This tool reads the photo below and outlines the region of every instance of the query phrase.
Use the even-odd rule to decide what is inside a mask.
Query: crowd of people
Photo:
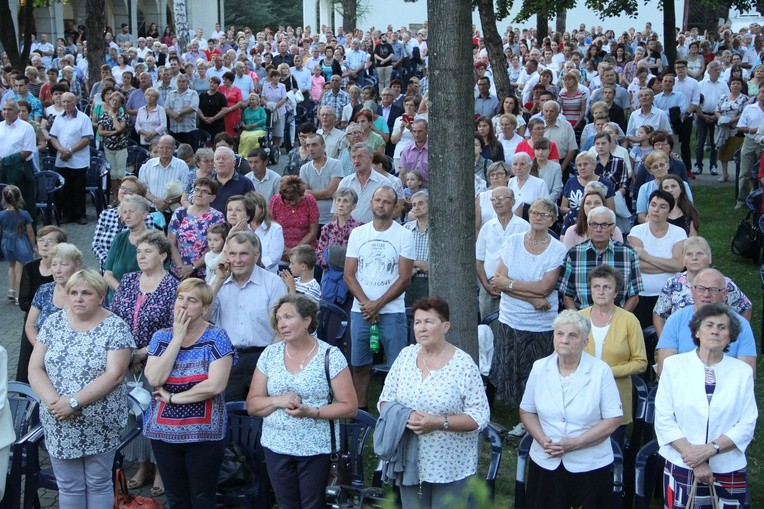
[[[512,93],[498,98],[484,40],[474,37],[474,88],[474,187],[466,190],[475,201],[477,299],[482,320],[497,315],[493,355],[484,380],[475,361],[448,340],[450,305],[429,291],[429,185],[427,28],[356,31],[283,27],[256,32],[218,26],[209,39],[198,29],[183,49],[171,27],[135,38],[126,25],[105,35],[108,52],[94,87],[87,86],[87,42],[79,31],[53,43],[40,33],[25,69],[3,68],[0,179],[4,183],[1,254],[9,263],[9,300],[26,312],[16,379],[30,383],[41,399],[41,417],[64,508],[101,507],[113,498],[110,467],[120,433],[128,424],[127,387],[153,395],[143,415],[143,434],[123,452],[138,467],[129,488],[152,484],[152,496],[166,495],[169,507],[214,507],[217,472],[223,459],[227,401],[245,401],[249,414],[263,417],[262,448],[279,507],[321,507],[330,461],[330,422],[373,407],[369,389],[373,364],[381,362],[388,374],[376,407],[381,415],[374,448],[386,462],[383,478],[400,486],[403,507],[446,507],[446,500],[469,498],[468,479],[476,473],[478,434],[489,422],[494,396],[521,415],[510,436],[533,436],[527,494],[530,507],[608,507],[613,457],[609,437],[623,445],[632,416],[632,375],[657,383],[655,430],[665,462],[664,497],[669,507],[684,507],[694,480],[704,501],[712,482],[728,507],[742,507],[746,494],[746,452],[758,416],[753,394],[757,354],[751,327],[751,302],[735,283],[715,269],[689,182],[707,169],[724,184],[735,151],[741,153],[740,206],[764,146],[764,99],[761,26],[754,24],[740,33],[681,34],[676,62],[669,63],[649,22],[643,31],[611,32],[587,27],[537,40],[533,30],[508,29],[503,38]],[[59,226],[35,226],[34,175],[47,153],[65,182],[59,201],[65,223],[86,224],[85,177],[91,150],[101,151],[109,164],[113,202],[97,219],[91,245],[99,266],[86,268],[82,253]],[[318,340],[320,302],[341,306],[350,318],[347,345]],[[259,145],[266,135],[287,160],[283,175],[267,167],[270,154]],[[152,156],[140,167],[127,167],[129,145],[145,146]],[[210,144],[194,150],[199,130],[209,133]],[[650,325],[656,329],[656,345],[642,333]],[[406,450],[406,469],[395,469]]]

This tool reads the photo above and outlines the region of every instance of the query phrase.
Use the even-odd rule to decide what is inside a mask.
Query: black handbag
[[[236,444],[229,444],[224,449],[224,455],[218,476],[218,481],[217,486],[220,491],[234,491],[243,486],[254,484],[256,479],[254,472],[248,462],[246,456],[240,447]]]
[[[349,454],[340,451],[337,446],[335,432],[335,423],[333,419],[330,419],[331,450],[330,459],[330,466],[327,481],[327,486],[352,485],[351,464]],[[328,401],[330,405],[333,402],[334,396],[331,386],[330,367],[330,356],[331,348],[326,350],[324,365],[326,378],[329,390],[329,394]]]
[[[758,263],[761,248],[762,238],[762,233],[758,226],[749,220],[750,213],[746,218],[740,221],[731,242],[731,251],[735,254],[739,255],[747,259],[751,259]]]

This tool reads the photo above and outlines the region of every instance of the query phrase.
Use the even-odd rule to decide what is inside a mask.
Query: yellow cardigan
[[[626,425],[632,422],[632,388],[631,375],[643,373],[647,366],[646,352],[643,334],[639,321],[632,313],[616,306],[615,312],[603,344],[601,360],[611,367],[620,396],[623,409],[622,425]],[[591,331],[585,351],[593,356],[595,348]],[[591,306],[579,312],[591,320]]]

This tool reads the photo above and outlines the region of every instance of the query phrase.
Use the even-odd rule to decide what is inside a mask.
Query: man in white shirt
[[[181,74],[176,77],[177,90],[171,90],[168,95],[165,105],[165,110],[169,119],[169,123],[170,133],[181,143],[193,144],[192,136],[189,134],[196,129],[197,113],[199,102],[199,96],[194,90],[189,88],[189,78],[185,74]]]
[[[87,225],[85,197],[86,173],[90,163],[89,150],[90,141],[93,137],[93,129],[89,117],[76,109],[76,97],[71,92],[63,93],[61,100],[65,112],[57,117],[50,132],[51,143],[56,151],[56,171],[64,177],[65,181],[60,197],[65,222],[76,222]]]
[[[305,144],[311,159],[300,168],[300,177],[306,184],[306,193],[313,195],[317,202],[319,209],[319,228],[332,221],[332,211],[333,197],[343,176],[343,167],[339,160],[327,157],[324,140],[321,135],[315,134],[307,137]]]
[[[558,150],[560,157],[560,164],[564,172],[575,155],[578,147],[575,137],[575,133],[570,123],[560,115],[560,106],[558,102],[551,100],[544,103],[542,110],[545,123],[545,132],[544,136],[557,145]]]
[[[26,204],[25,208],[33,218],[36,217],[36,208],[35,201],[36,189],[33,176],[34,170],[32,161],[37,150],[35,132],[31,125],[19,118],[19,107],[16,101],[10,100],[3,103],[2,110],[4,121],[0,122],[0,171],[0,182],[18,187]]]
[[[338,185],[338,189],[349,188],[356,192],[358,199],[357,205],[352,214],[353,218],[363,223],[372,222],[373,214],[371,203],[373,194],[379,187],[386,186],[392,187],[390,180],[385,176],[374,170],[372,166],[372,151],[365,143],[359,142],[351,147],[351,156],[354,172],[342,179]],[[332,212],[334,207],[333,203]]]
[[[646,88],[639,91],[639,100],[640,108],[632,112],[629,118],[626,134],[626,138],[633,143],[638,143],[641,141],[636,137],[637,129],[643,125],[650,125],[655,130],[663,130],[670,134],[673,134],[667,113],[653,105],[654,92],[650,88]]]
[[[47,40],[47,34],[41,33],[38,41],[32,44],[31,48],[33,52],[39,53],[46,68],[51,67],[52,57],[55,53],[55,49],[53,45]]]
[[[241,90],[244,101],[248,101],[249,95],[253,92],[255,92],[255,84],[252,78],[246,73],[247,69],[243,62],[239,61],[234,65],[235,75],[233,83]]]
[[[211,38],[216,40],[220,40],[221,36],[225,36],[225,31],[222,30],[221,25],[219,22],[215,24],[215,29],[211,34]]]
[[[704,148],[710,137],[711,150],[709,156],[709,163],[713,173],[716,167],[717,157],[717,149],[714,140],[714,134],[717,122],[715,114],[715,108],[721,98],[730,92],[727,83],[719,79],[721,72],[721,63],[712,60],[707,67],[707,77],[700,82],[698,89],[703,100],[699,105],[696,115],[695,123],[696,129],[696,146],[695,150],[696,166],[701,169],[704,157]]]
[[[379,326],[380,342],[384,349],[389,367],[407,343],[404,292],[410,284],[415,257],[414,234],[392,219],[397,200],[396,191],[387,185],[383,185],[374,192],[369,206],[373,209],[373,221],[357,228],[352,231],[348,242],[344,272],[345,282],[354,299],[351,315],[352,367],[354,384],[358,398],[359,409],[368,409],[368,389],[370,378],[370,368],[373,360],[369,342],[371,324]]]
[[[496,215],[493,219],[488,220],[480,229],[476,244],[476,269],[478,278],[481,284],[479,291],[479,304],[481,320],[499,309],[500,295],[491,285],[491,281],[496,271],[500,257],[500,250],[506,238],[513,234],[526,232],[530,230],[530,224],[521,217],[512,214],[515,203],[514,192],[505,186],[499,186],[491,191],[491,204]]]
[[[139,179],[146,183],[148,189],[145,197],[152,202],[158,211],[167,212],[171,203],[165,199],[167,186],[171,181],[176,180],[185,183],[189,171],[188,166],[184,161],[172,155],[175,148],[175,139],[169,135],[160,136],[157,146],[160,155],[156,158],[149,159],[141,168]]]

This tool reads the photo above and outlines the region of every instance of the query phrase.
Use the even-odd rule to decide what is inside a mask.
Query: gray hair
[[[412,201],[419,198],[424,198],[429,204],[429,194],[426,190],[422,190],[413,194],[410,199]]]
[[[128,205],[128,204],[132,204],[145,214],[149,213],[151,207],[151,203],[146,199],[138,195],[128,195],[123,198],[118,207],[118,211],[122,212],[124,207]]]
[[[75,264],[78,268],[83,266],[83,253],[73,244],[64,242],[56,245],[52,248],[48,256],[49,261],[55,258],[62,258],[70,261]]]
[[[578,312],[573,310],[568,309],[561,312],[554,320],[552,326],[555,331],[559,328],[565,325],[573,325],[578,331],[581,337],[585,339],[588,338],[589,332],[591,327],[590,322],[585,316]]]
[[[616,221],[616,216],[614,212],[609,208],[605,206],[598,206],[593,208],[588,212],[587,216],[587,220],[589,220],[595,216],[600,215],[608,215],[609,221],[615,223]]]
[[[351,149],[351,153],[355,153],[359,151],[365,151],[370,157],[374,155],[372,150],[366,143],[362,142],[357,142],[359,143],[354,144]]]
[[[230,160],[235,161],[236,154],[235,153],[231,148],[225,147],[217,147],[214,153],[216,155],[219,153],[223,154],[223,153],[227,155]]]
[[[512,157],[512,162],[518,161],[518,163],[521,159],[525,164],[531,165],[532,164],[532,160],[530,156],[526,153],[524,152],[516,152]]]
[[[691,247],[695,247],[699,248],[708,256],[710,265],[712,258],[712,252],[710,246],[708,242],[705,238],[698,236],[695,236],[686,238],[683,248],[683,257]]]
[[[261,244],[259,239],[257,235],[252,231],[238,231],[230,234],[226,241],[226,243],[234,242],[240,244],[249,243],[253,247],[259,252],[261,253]]]
[[[207,147],[203,147],[198,149],[195,155],[195,162],[198,164],[201,160],[205,159],[214,160],[214,154],[213,150]]]
[[[543,105],[543,107],[550,106],[554,106],[555,110],[559,113],[561,109],[560,105],[557,101],[553,100],[547,100]]]
[[[537,204],[545,208],[552,213],[555,218],[559,215],[557,204],[553,201],[548,198],[539,198],[533,201],[532,206]]]

